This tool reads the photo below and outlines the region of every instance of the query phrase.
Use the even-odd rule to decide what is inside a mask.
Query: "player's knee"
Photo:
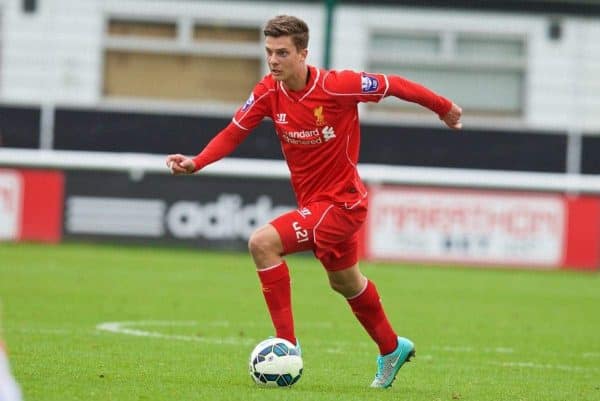
[[[346,297],[349,296],[352,291],[351,284],[350,286],[348,282],[343,281],[335,280],[330,279],[329,283],[331,288],[336,292]]]
[[[342,293],[343,289],[344,289],[342,284],[341,283],[330,280],[329,283],[332,290],[339,293]]]
[[[361,275],[329,275],[329,281],[330,287],[336,292],[342,295],[347,298],[354,297],[363,290],[366,284],[366,279]]]
[[[259,229],[252,234],[249,239],[248,243],[248,247],[251,254],[256,255],[262,255],[267,254],[272,252],[274,248],[273,241],[263,231]]]

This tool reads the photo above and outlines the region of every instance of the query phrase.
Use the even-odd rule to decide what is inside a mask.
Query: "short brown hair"
[[[264,31],[264,37],[270,36],[273,37],[290,36],[294,44],[298,50],[306,49],[308,47],[309,35],[309,29],[307,24],[302,20],[293,16],[283,15],[279,15],[267,21]]]

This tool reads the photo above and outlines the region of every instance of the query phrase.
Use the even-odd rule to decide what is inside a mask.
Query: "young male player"
[[[8,358],[5,352],[3,343],[0,339],[0,401],[21,401],[21,395],[20,390],[18,385],[14,379],[10,371]]]
[[[311,249],[326,270],[331,287],[346,298],[354,314],[378,346],[377,372],[371,386],[378,388],[390,387],[401,366],[415,354],[415,347],[410,340],[397,336],[385,315],[376,286],[359,271],[357,232],[365,220],[367,212],[367,191],[357,172],[360,136],[357,103],[362,102],[377,102],[387,96],[417,103],[433,111],[450,128],[461,129],[461,107],[421,86],[398,76],[363,72],[324,70],[307,64],[308,28],[305,22],[293,16],[280,15],[268,21],[264,30],[266,55],[270,72],[254,88],[247,101],[238,109],[229,125],[216,135],[198,155],[192,159],[180,154],[167,155],[166,162],[173,174],[191,174],[230,154],[266,116],[272,119],[289,169],[299,209],[282,215],[254,232],[249,241],[249,249],[256,265],[264,296],[277,336],[297,344],[292,314],[289,270],[282,256]]]
[[[22,401],[20,389],[12,374],[11,373],[8,358],[3,341],[0,336],[0,401]],[[2,305],[0,303],[0,310]]]

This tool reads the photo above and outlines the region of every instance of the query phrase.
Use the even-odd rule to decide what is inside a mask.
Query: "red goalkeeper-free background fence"
[[[395,185],[393,186],[371,186],[369,218],[362,234],[363,255],[366,259],[454,264],[480,266],[505,266],[550,269],[564,268],[569,269],[596,270],[600,268],[600,195],[569,195],[561,193],[460,189]],[[235,180],[205,179],[202,184],[202,194],[193,194],[199,188],[196,179],[176,178],[161,174],[135,180],[127,173],[104,172],[88,173],[73,171],[26,169],[0,169],[0,240],[57,242],[80,238],[95,241],[146,243],[182,243],[194,247],[244,250],[250,224],[260,225],[263,221],[252,222],[242,230],[219,225],[220,232],[232,232],[230,237],[209,238],[207,230],[197,227],[194,235],[181,239],[171,228],[170,213],[179,200],[197,201],[194,210],[205,213],[212,208],[229,207],[227,213],[245,215],[253,209],[252,219],[265,219],[287,207],[294,208],[293,194],[281,179],[243,179],[247,185],[235,184]],[[110,232],[76,232],[68,227],[76,213],[69,216],[69,200],[73,197],[106,201],[116,200],[123,202],[151,201],[161,207],[154,209],[156,221],[151,235],[144,231],[129,230],[123,226]],[[116,221],[120,210],[101,210],[107,221]],[[227,205],[223,197],[239,199],[240,205]],[[225,215],[217,210],[215,216]]]
[[[62,172],[45,170],[26,170],[0,169],[0,226],[0,239],[27,241],[59,242],[61,240],[64,191],[64,177]]]
[[[411,187],[407,186],[375,186],[370,189],[369,217],[363,234],[364,258],[376,260],[396,260],[483,266],[522,266],[544,269],[566,268],[596,270],[600,265],[600,197],[535,192]]]

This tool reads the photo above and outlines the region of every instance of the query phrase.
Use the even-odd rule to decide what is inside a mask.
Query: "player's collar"
[[[280,80],[279,85],[281,89],[287,97],[294,101],[300,102],[310,94],[314,89],[318,81],[320,75],[320,71],[318,68],[308,65],[307,83],[304,89],[297,91],[289,91],[289,89],[286,89],[284,84]],[[302,95],[298,100],[295,95]],[[289,92],[293,92],[291,96]]]

